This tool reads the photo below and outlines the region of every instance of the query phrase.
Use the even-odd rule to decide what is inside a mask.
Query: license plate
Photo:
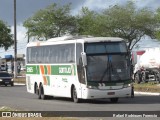
[[[109,92],[106,94],[111,95],[115,95],[115,92]]]
[[[5,84],[8,84],[10,82],[5,82]]]

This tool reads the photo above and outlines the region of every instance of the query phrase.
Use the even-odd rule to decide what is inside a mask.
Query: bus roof
[[[60,41],[75,40],[80,40],[86,42],[91,42],[89,41],[93,42],[106,41],[122,41],[123,39],[122,38],[114,37],[100,37],[86,36],[64,36],[62,37],[52,38],[46,41],[54,41],[52,42],[56,41]]]
[[[48,43],[50,44],[54,43],[52,44],[57,44],[62,43],[60,44],[65,43],[73,43],[77,42],[82,43],[99,42],[114,42],[123,41],[123,39],[118,37],[101,37],[85,36],[64,36],[62,37],[58,37],[49,39],[46,41],[39,41],[27,43],[29,44],[26,46],[36,46],[47,45]]]

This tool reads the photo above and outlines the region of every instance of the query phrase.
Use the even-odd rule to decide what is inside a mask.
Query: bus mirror
[[[88,65],[87,64],[87,59],[86,54],[87,53],[83,52],[81,54],[83,65],[84,66]]]

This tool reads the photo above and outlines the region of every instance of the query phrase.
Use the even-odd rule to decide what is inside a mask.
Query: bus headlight
[[[10,80],[13,81],[13,79]]]
[[[98,89],[98,87],[94,86],[87,86],[87,88],[92,89]]]
[[[0,79],[0,83],[2,80],[3,79]]]
[[[123,87],[124,88],[130,87],[132,85],[130,84],[124,84]]]

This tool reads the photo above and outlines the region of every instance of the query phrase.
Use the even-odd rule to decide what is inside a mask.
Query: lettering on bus
[[[33,67],[27,67],[27,71],[28,73],[32,73],[33,71]]]
[[[71,73],[72,72],[71,67],[59,67],[59,73]]]

